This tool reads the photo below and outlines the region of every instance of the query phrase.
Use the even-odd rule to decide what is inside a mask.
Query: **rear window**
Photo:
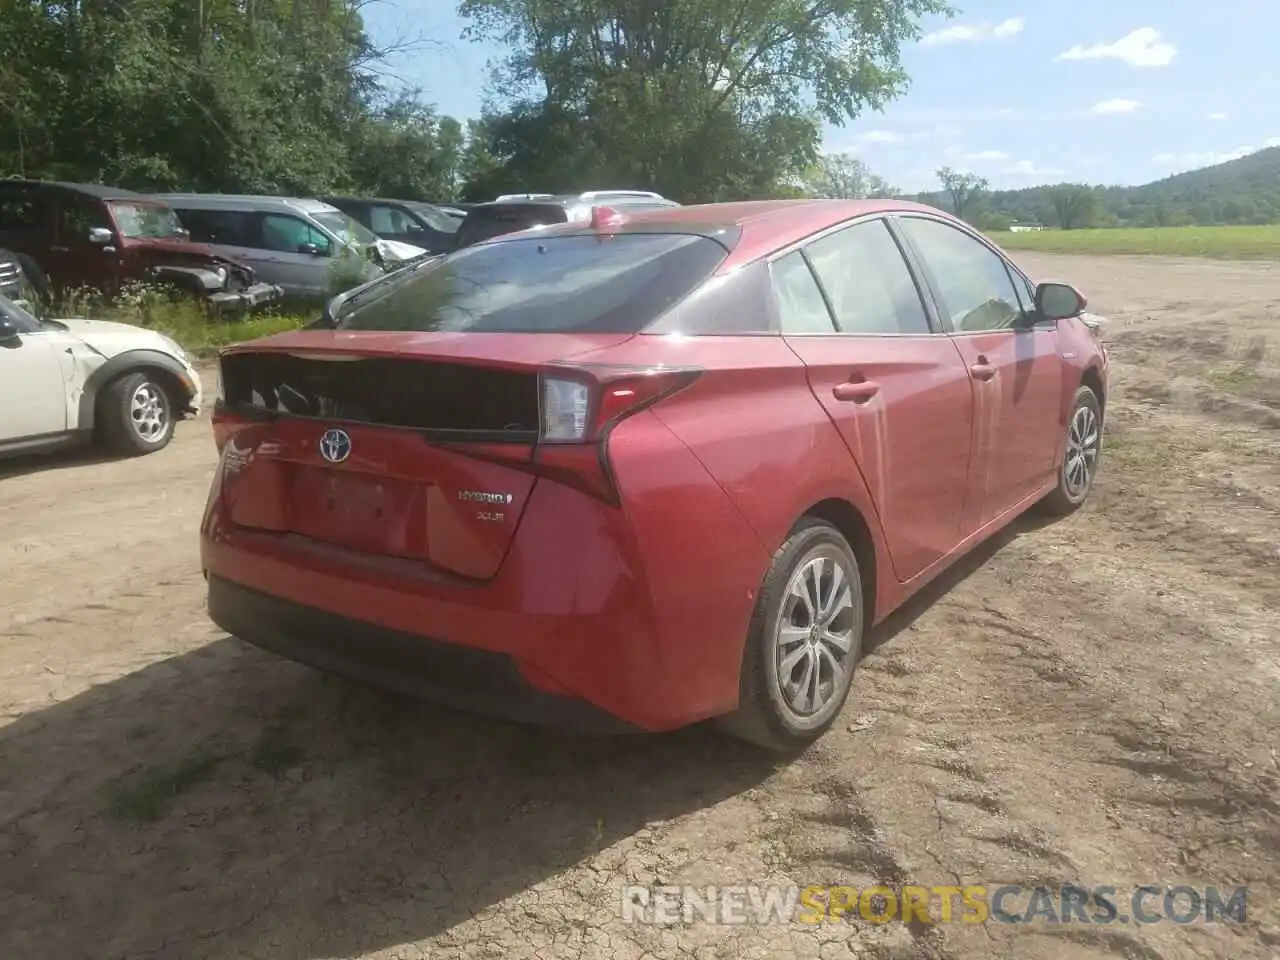
[[[467,214],[456,234],[457,247],[465,247],[491,238],[541,225],[548,225],[567,222],[569,216],[563,207],[550,204],[512,204],[508,205],[472,208]]]
[[[339,328],[355,330],[517,332],[639,332],[707,279],[728,254],[714,239],[680,234],[624,234],[611,236],[530,237],[473,247],[392,275],[372,288],[338,321]]]

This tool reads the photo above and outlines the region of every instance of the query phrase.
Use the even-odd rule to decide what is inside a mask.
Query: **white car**
[[[0,296],[0,456],[40,451],[98,440],[119,455],[135,456],[160,450],[171,441],[176,420],[198,414],[203,397],[200,378],[180,346],[162,333],[131,325],[83,319],[39,320],[7,298]]]

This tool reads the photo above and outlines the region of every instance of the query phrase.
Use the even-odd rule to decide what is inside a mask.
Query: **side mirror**
[[[112,243],[113,239],[113,235],[111,230],[103,227],[91,227],[88,233],[89,242],[96,245],[106,245]]]
[[[20,331],[14,321],[6,317],[0,316],[0,343],[10,342],[18,339]]]
[[[1044,282],[1037,285],[1035,292],[1035,305],[1038,313],[1043,319],[1055,321],[1075,317],[1083,313],[1088,303],[1078,290],[1069,284],[1058,282]]]
[[[314,243],[303,243],[298,246],[298,252],[304,254],[315,256],[324,256],[328,253],[327,249],[321,247]]]

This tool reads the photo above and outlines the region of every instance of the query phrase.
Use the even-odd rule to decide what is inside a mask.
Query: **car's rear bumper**
[[[582,733],[625,733],[637,728],[582,700],[540,691],[529,683],[509,656],[406,633],[277,598],[213,575],[208,580],[208,611],[213,622],[230,634],[259,647],[322,670],[472,712],[509,719],[545,724]]]
[[[666,444],[664,427],[649,425],[659,440],[622,449],[613,463],[636,489],[662,489],[663,496],[638,497],[623,510],[545,478],[537,480],[500,567],[490,579],[465,578],[418,560],[360,553],[297,534],[236,525],[223,496],[223,477],[236,476],[253,452],[252,439],[227,443],[212,486],[201,533],[201,564],[213,585],[216,577],[307,609],[342,626],[357,621],[395,636],[399,645],[442,643],[478,652],[480,661],[509,663],[529,686],[542,693],[585,702],[643,731],[669,730],[734,710],[737,704],[743,644],[768,555],[753,531],[686,447]],[[325,659],[337,672],[430,692],[433,672],[413,655],[383,656],[377,647],[366,648],[374,664],[363,666],[364,646],[334,648],[330,630],[308,628],[278,632],[257,626],[253,618],[219,619],[211,586],[210,610],[226,631],[304,662]],[[465,707],[478,710],[488,705],[464,691]],[[232,483],[226,497],[254,496]],[[641,413],[618,429],[636,428]]]

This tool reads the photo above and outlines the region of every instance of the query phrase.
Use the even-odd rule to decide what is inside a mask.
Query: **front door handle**
[[[867,402],[879,393],[880,385],[874,381],[847,381],[836,385],[832,392],[836,400],[860,403]]]
[[[975,363],[969,367],[970,372],[974,379],[982,381],[990,381],[996,374],[996,368],[988,362],[986,357],[980,355]]]

